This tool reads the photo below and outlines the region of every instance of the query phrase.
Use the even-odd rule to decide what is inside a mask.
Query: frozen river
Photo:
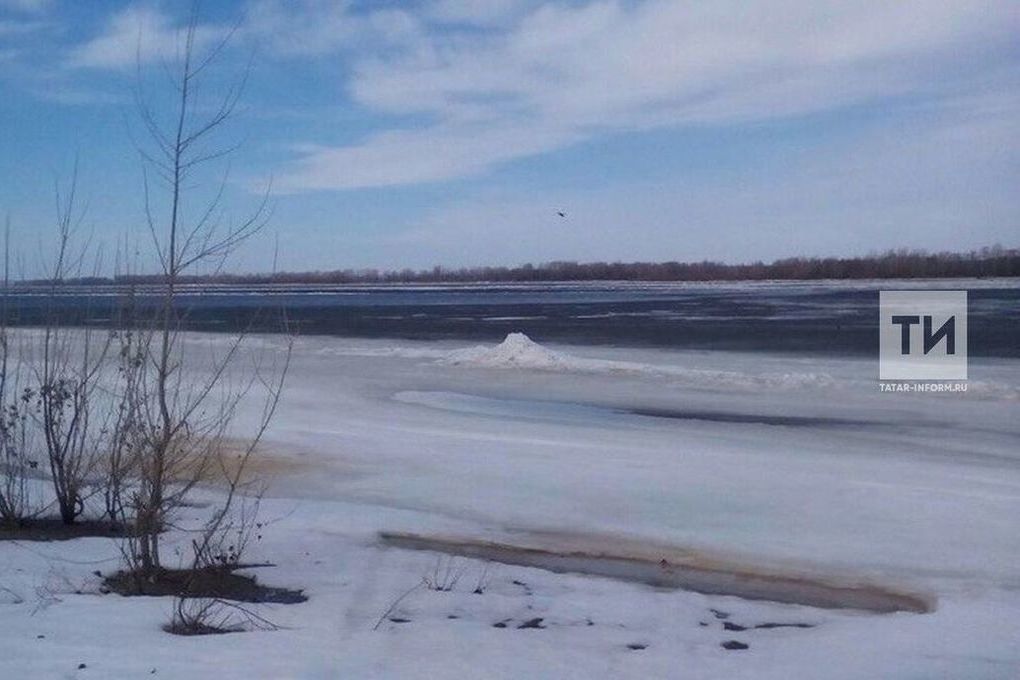
[[[605,531],[693,546],[731,550],[762,558],[789,559],[957,589],[977,583],[1020,589],[1016,563],[1020,548],[1020,362],[1007,359],[974,360],[970,388],[966,394],[912,395],[878,392],[875,361],[856,358],[804,359],[785,355],[533,345],[526,340],[476,348],[456,344],[307,338],[298,340],[287,395],[269,437],[282,449],[317,465],[273,485],[274,493],[334,497],[422,510],[499,528]]]

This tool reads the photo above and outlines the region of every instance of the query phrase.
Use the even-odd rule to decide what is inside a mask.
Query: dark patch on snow
[[[193,570],[185,569],[177,570],[161,569],[151,574],[121,571],[104,579],[104,585],[112,591],[125,596],[168,596],[214,598],[253,603],[295,604],[307,601],[307,596],[300,590],[268,586],[258,583],[255,577],[237,574],[236,570],[251,565],[240,565],[236,567],[216,567]]]
[[[526,620],[516,627],[519,629],[544,629],[543,620],[545,620],[541,617],[537,617]]]
[[[788,628],[799,628],[806,629],[815,627],[815,624],[811,624],[799,622],[789,623],[765,622],[754,626],[755,629],[765,629]]]
[[[224,634],[245,632],[242,627],[222,627],[203,624],[197,624],[193,623],[188,625],[176,624],[168,624],[163,627],[163,630],[174,635],[187,636],[221,635]]]
[[[749,649],[749,645],[745,643],[735,640],[729,640],[721,643],[721,647],[727,650],[733,651],[738,650],[744,650]]]
[[[0,541],[16,540],[21,541],[38,541],[43,542],[68,540],[87,537],[106,537],[121,538],[127,535],[122,524],[101,520],[81,520],[67,525],[59,518],[36,518],[23,521],[14,526],[0,525]]]

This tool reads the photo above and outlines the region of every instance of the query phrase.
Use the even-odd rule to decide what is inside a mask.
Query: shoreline
[[[648,546],[644,549],[613,552],[605,549],[606,542],[593,537],[569,536],[563,541],[535,540],[512,543],[469,538],[382,531],[378,534],[382,545],[411,550],[438,552],[453,556],[473,558],[511,565],[539,568],[556,573],[574,573],[641,583],[658,588],[679,589],[710,595],[719,595],[830,609],[853,609],[879,613],[904,612],[926,614],[934,611],[937,603],[934,596],[898,590],[874,583],[854,582],[839,583],[834,579],[769,568],[762,568],[677,547],[671,549]]]

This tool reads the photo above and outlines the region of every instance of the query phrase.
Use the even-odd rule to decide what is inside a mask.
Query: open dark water
[[[497,340],[517,330],[543,342],[834,354],[875,354],[878,343],[878,302],[880,289],[965,289],[969,291],[969,349],[971,356],[1020,357],[1020,279],[922,282],[791,282],[676,284],[635,284],[613,283],[403,286],[190,286],[180,295],[180,309],[188,329],[231,332],[245,327],[262,333],[280,330],[280,310],[285,309],[291,327],[304,334],[421,339]],[[49,311],[66,323],[110,324],[129,297],[123,290],[97,287],[60,295],[55,302],[42,295],[24,290],[8,295],[10,320],[19,325],[37,325]],[[145,313],[159,301],[153,290],[134,294],[135,307]]]

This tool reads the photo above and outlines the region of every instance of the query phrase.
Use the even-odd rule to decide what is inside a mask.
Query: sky
[[[235,113],[210,141],[208,151],[234,150],[196,170],[184,191],[184,216],[194,222],[222,185],[221,225],[239,224],[268,194],[272,214],[263,231],[224,266],[235,271],[495,265],[558,260],[751,261],[793,256],[855,256],[896,248],[967,250],[989,245],[1020,246],[1020,8],[1017,2],[776,0],[771,2],[660,0],[423,0],[417,1],[209,0],[197,6],[195,53],[217,52],[194,97],[195,123],[212,114],[231,85],[245,84]],[[104,274],[129,259],[138,270],[155,267],[144,196],[157,228],[165,223],[170,203],[140,154],[154,149],[137,102],[144,101],[160,125],[170,124],[174,92],[166,75],[179,66],[191,1],[0,0],[0,216],[9,216],[18,265],[28,276],[45,269],[57,219],[56,194],[66,197],[76,164],[79,238],[101,251]]]

